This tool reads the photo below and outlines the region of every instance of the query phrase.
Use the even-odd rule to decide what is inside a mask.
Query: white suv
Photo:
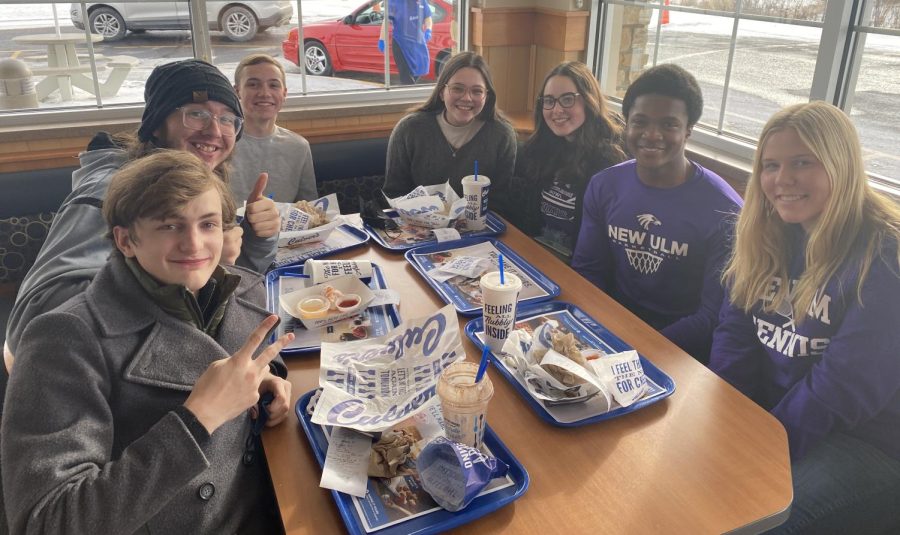
[[[88,22],[92,32],[103,36],[105,41],[117,41],[124,38],[127,31],[139,32],[149,30],[181,30],[190,29],[190,15],[187,2],[163,1],[164,2],[87,3]],[[288,23],[293,14],[292,1],[266,1],[242,0],[238,2],[207,2],[207,18],[211,30],[224,32],[228,38],[234,41],[247,41],[253,38],[258,31]],[[72,3],[70,9],[72,22],[79,29],[83,29],[80,3]]]

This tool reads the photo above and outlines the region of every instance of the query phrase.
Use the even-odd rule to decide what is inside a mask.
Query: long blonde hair
[[[745,203],[737,223],[735,247],[723,274],[723,280],[730,288],[732,302],[747,311],[770,290],[773,278],[779,278],[783,281],[770,301],[762,303],[765,311],[772,312],[787,299],[792,303],[795,322],[801,323],[817,294],[848,258],[858,266],[857,299],[861,302],[861,289],[873,261],[887,242],[900,243],[900,210],[895,203],[871,188],[865,171],[859,139],[853,123],[841,110],[827,103],[817,101],[787,107],[774,115],[763,129],[754,159],[753,170],[745,196]],[[788,271],[791,258],[789,227],[777,214],[761,189],[762,154],[771,134],[793,128],[804,144],[822,164],[829,178],[831,193],[815,226],[809,233],[805,254],[805,269],[791,293]],[[900,255],[893,261],[900,265]]]

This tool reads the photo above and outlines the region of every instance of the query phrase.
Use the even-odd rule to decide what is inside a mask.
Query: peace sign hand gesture
[[[283,335],[265,349],[257,358],[253,359],[253,353],[264,340],[266,335],[276,324],[277,316],[271,315],[260,323],[240,349],[230,357],[213,362],[199,378],[184,405],[190,410],[207,430],[211,434],[224,423],[242,414],[258,403],[260,386],[263,380],[269,377],[269,364],[279,353],[282,348],[295,337],[292,333]]]

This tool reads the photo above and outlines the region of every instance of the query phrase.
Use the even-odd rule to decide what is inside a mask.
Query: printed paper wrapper
[[[417,187],[407,195],[395,198],[385,197],[392,208],[396,210],[402,221],[407,224],[429,228],[445,228],[464,215],[467,202],[456,193],[448,182],[441,184]]]
[[[511,333],[504,344],[501,357],[506,365],[520,377],[531,395],[549,405],[579,403],[595,397],[604,400],[605,412],[610,410],[613,398],[623,407],[629,406],[640,398],[647,386],[638,354],[634,351],[628,351],[595,359],[587,360],[588,369],[552,349],[551,335],[552,325],[548,323],[540,326],[535,330],[533,337],[523,330],[516,330]],[[547,370],[551,367],[570,375],[576,384],[565,384]]]
[[[343,218],[341,217],[336,194],[331,194],[310,202],[315,206],[325,212],[328,223],[311,229],[307,228],[310,216],[301,210],[297,209],[293,203],[275,203],[281,216],[282,223],[277,247],[289,248],[296,247],[307,243],[323,241],[329,237],[332,231],[343,223]]]
[[[361,313],[375,297],[374,293],[355,276],[345,276],[333,279],[321,284],[311,286],[285,294],[280,297],[280,304],[283,310],[292,316],[300,320],[309,331],[350,318]],[[360,304],[355,310],[348,312],[335,311],[325,317],[311,319],[302,317],[299,313],[297,306],[304,298],[323,295],[324,288],[329,285],[345,294],[357,294],[360,298]]]
[[[452,512],[458,511],[464,508],[495,478],[505,476],[509,467],[502,461],[487,455],[475,448],[459,443],[453,442],[444,437],[438,437],[427,445],[417,457],[416,466],[424,488],[440,506]]]
[[[428,316],[406,321],[384,336],[372,339],[340,343],[322,343],[321,350],[319,383],[323,390],[311,419],[316,424],[351,428],[365,432],[380,432],[423,410],[427,401],[435,396],[437,379],[444,368],[457,360],[465,358],[456,315],[452,306],[448,305]]]

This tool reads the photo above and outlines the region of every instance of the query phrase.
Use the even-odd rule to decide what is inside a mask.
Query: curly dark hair
[[[617,113],[609,109],[595,77],[585,64],[574,60],[560,64],[550,71],[544,79],[538,99],[543,98],[543,91],[550,79],[556,76],[565,76],[573,82],[584,103],[585,121],[575,133],[571,143],[555,135],[544,120],[540,99],[535,106],[534,113],[535,130],[524,146],[524,167],[528,175],[539,178],[543,187],[556,176],[569,180],[574,184],[584,184],[598,171],[628,159],[622,148],[623,120]]]
[[[665,96],[684,101],[688,115],[688,128],[693,127],[701,117],[703,108],[703,101],[702,92],[697,81],[694,76],[680,66],[673,64],[660,64],[645,71],[629,86],[623,98],[622,107],[623,114],[626,120],[635,101],[640,96],[650,94]]]

